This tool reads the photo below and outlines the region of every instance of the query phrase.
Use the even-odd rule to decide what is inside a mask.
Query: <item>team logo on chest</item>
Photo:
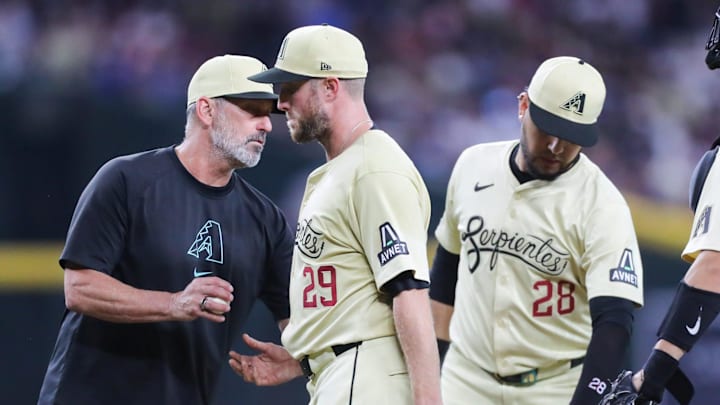
[[[204,259],[204,261],[220,264],[224,262],[222,229],[220,225],[217,221],[211,220],[207,220],[197,233],[194,241],[186,253],[199,259]],[[199,277],[211,275],[213,271],[204,271],[196,267],[193,272],[194,277]]]
[[[622,282],[637,287],[638,283],[637,274],[635,273],[633,261],[633,252],[629,249],[624,249],[617,268],[611,269],[610,274],[610,281],[615,282]]]
[[[204,260],[220,264],[223,264],[223,249],[222,232],[220,224],[213,220],[208,220],[200,229],[196,235],[195,241],[192,244],[187,253],[188,254],[198,258],[204,253]]]
[[[325,243],[324,238],[324,234],[318,230],[312,228],[312,219],[303,219],[302,221],[298,222],[295,239],[295,243],[301,253],[310,258],[316,259],[321,256]]]
[[[407,255],[409,254],[406,243],[400,239],[396,232],[390,223],[386,222],[379,227],[380,237],[381,235],[382,250],[377,255],[381,266],[383,266],[398,255]]]
[[[473,216],[467,221],[466,231],[461,234],[462,242],[468,246],[466,253],[467,257],[467,265],[470,273],[474,273],[481,264],[481,253],[485,252],[489,253],[489,269],[493,271],[501,254],[518,259],[533,269],[541,273],[552,275],[560,275],[568,265],[569,253],[558,247],[555,239],[551,238],[544,239],[534,235],[521,235],[516,232],[511,234],[501,229],[494,229],[486,227],[482,216]]]

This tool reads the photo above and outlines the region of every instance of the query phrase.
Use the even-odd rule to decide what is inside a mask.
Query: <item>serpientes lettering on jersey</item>
[[[555,240],[551,238],[544,239],[534,235],[528,235],[522,236],[517,233],[510,234],[502,230],[491,229],[485,228],[483,216],[473,216],[467,221],[466,231],[461,234],[462,241],[471,245],[467,252],[469,273],[474,273],[480,265],[482,252],[490,252],[489,270],[494,270],[500,254],[508,255],[522,261],[535,270],[544,274],[555,275],[561,274],[567,267],[570,254],[554,246]]]
[[[638,288],[638,280],[637,275],[635,272],[633,258],[633,252],[629,249],[625,249],[622,254],[619,262],[618,267],[610,270],[610,281],[615,282],[622,282]]]
[[[399,255],[409,255],[407,244],[401,240],[396,232],[390,223],[386,222],[379,227],[379,232],[380,232],[382,248],[381,252],[377,254],[380,265],[383,266]]]
[[[312,219],[304,219],[298,222],[295,239],[295,243],[301,253],[310,258],[317,258],[321,256],[325,243],[324,238],[324,234],[318,230],[314,229],[312,226]]]

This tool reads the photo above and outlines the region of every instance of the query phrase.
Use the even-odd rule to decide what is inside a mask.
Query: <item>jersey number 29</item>
[[[575,285],[567,281],[558,281],[554,283],[550,280],[542,280],[534,283],[533,289],[541,292],[544,295],[533,302],[533,317],[540,317],[553,316],[554,307],[559,315],[564,315],[573,312],[575,308],[575,299],[573,294],[575,290]],[[553,297],[557,297],[557,299],[553,301]]]
[[[333,307],[337,302],[336,271],[333,266],[321,266],[315,271],[310,265],[303,268],[303,274],[307,284],[303,291],[303,308],[316,308],[318,305],[318,296],[320,305],[327,307]]]

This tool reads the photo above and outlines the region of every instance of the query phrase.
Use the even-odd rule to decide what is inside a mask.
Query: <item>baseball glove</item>
[[[639,394],[635,389],[632,383],[633,372],[629,370],[624,370],[619,375],[611,384],[610,390],[602,399],[598,405],[652,405],[657,404],[656,402],[646,399]]]

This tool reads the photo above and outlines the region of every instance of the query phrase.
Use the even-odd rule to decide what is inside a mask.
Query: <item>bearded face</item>
[[[256,132],[244,135],[247,130],[241,126],[239,120],[229,120],[226,109],[229,106],[222,106],[223,103],[219,103],[218,113],[213,122],[211,129],[211,140],[214,148],[220,156],[230,161],[232,167],[238,168],[247,167],[253,167],[257,165],[261,157],[265,142],[266,136],[265,132]]]
[[[311,83],[310,93],[304,106],[300,111],[295,111],[292,117],[289,112],[287,124],[293,141],[300,144],[309,143],[315,141],[322,141],[329,138],[330,134],[330,122],[326,112],[322,109],[315,85]]]

